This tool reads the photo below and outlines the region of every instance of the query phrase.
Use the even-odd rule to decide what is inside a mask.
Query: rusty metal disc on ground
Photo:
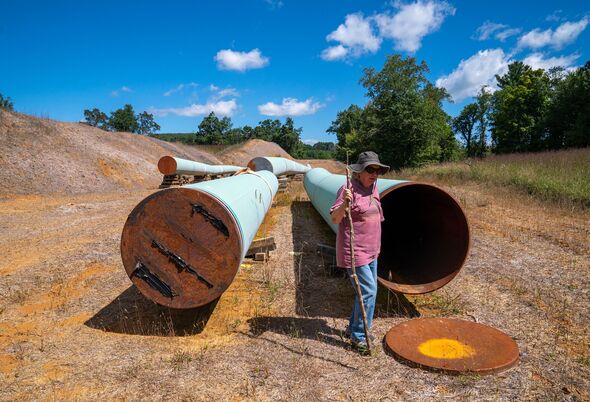
[[[484,325],[464,320],[437,318],[422,318],[404,322],[391,328],[386,336],[386,344],[393,353],[404,360],[423,368],[443,371],[453,373],[468,373],[487,374],[500,372],[513,366],[517,363],[519,356],[518,346],[512,338],[497,329]]]

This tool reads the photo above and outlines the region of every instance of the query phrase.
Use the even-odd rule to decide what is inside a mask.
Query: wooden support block
[[[264,253],[268,254],[269,252],[276,249],[276,244],[273,236],[262,238],[253,240],[245,256],[252,256],[256,257],[257,253]]]
[[[258,252],[260,253],[255,253],[254,258],[255,261],[261,261],[263,262],[267,260],[267,253],[263,252]]]

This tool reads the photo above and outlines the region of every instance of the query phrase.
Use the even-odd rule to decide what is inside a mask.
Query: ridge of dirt
[[[282,157],[294,160],[284,149],[282,149],[278,144],[258,139],[251,139],[244,143],[231,146],[225,149],[220,157],[227,164],[242,166],[246,166],[251,159],[261,156],[278,157]]]
[[[221,160],[215,156],[187,145],[166,142],[153,138],[130,133],[108,132],[80,123],[61,122],[0,110],[0,195],[61,193],[65,194],[98,193],[156,188],[163,179],[157,168],[158,159],[166,154],[210,164],[221,164]]]

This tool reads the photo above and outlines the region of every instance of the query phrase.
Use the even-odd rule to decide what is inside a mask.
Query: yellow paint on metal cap
[[[429,357],[441,359],[459,359],[469,357],[475,355],[475,349],[468,345],[462,343],[456,340],[445,338],[440,338],[436,339],[430,339],[420,344],[418,347],[419,352],[424,355]]]

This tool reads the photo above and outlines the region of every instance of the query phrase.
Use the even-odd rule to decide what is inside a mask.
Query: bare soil
[[[144,165],[139,154],[166,144],[129,134],[95,133],[93,128],[89,133],[106,141],[103,151],[116,162],[138,160],[131,170],[146,177],[142,185],[125,186],[107,176],[70,188],[62,170],[49,163],[46,186],[35,193],[23,161],[12,170],[17,180],[4,185],[0,204],[0,340],[0,400],[401,400],[590,400],[590,337],[586,331],[590,320],[590,212],[559,209],[501,189],[474,185],[441,185],[461,202],[470,222],[472,242],[469,258],[459,275],[447,287],[428,295],[406,297],[381,290],[373,332],[378,341],[375,355],[365,358],[354,351],[342,335],[352,303],[353,291],[347,279],[330,274],[316,251],[317,243],[333,243],[335,237],[308,201],[301,183],[291,183],[289,193],[279,195],[258,234],[274,236],[278,247],[266,264],[244,263],[233,283],[218,302],[198,310],[180,312],[162,308],[142,297],[131,284],[120,261],[119,242],[125,219],[134,206],[154,191],[161,178],[155,169],[159,150]],[[490,325],[515,338],[521,352],[518,366],[499,374],[485,376],[467,375],[452,376],[411,367],[393,358],[381,342],[390,327],[416,316],[455,317]],[[28,154],[22,148],[32,141],[30,136],[18,142],[0,130],[1,159],[17,153],[32,167],[40,150],[58,157],[57,143],[35,144]],[[76,124],[41,121],[38,125],[59,125],[59,131],[78,129]],[[109,136],[117,137],[122,147],[109,152]],[[25,195],[14,189],[17,182],[28,191]],[[11,114],[9,118],[35,119]],[[65,191],[46,192],[54,186]],[[0,125],[6,124],[6,112]]]

